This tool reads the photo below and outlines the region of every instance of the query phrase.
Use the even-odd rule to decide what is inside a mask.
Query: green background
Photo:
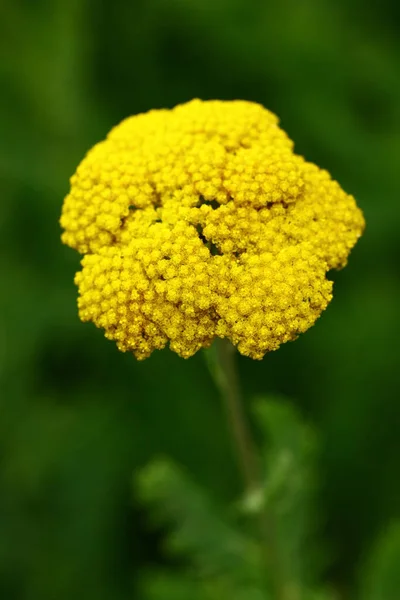
[[[329,171],[355,197],[366,215],[367,227],[345,270],[335,274],[334,301],[309,333],[259,362],[240,357],[239,367],[247,402],[260,393],[271,392],[291,397],[320,435],[318,512],[329,558],[324,576],[347,595],[374,540],[400,512],[399,280],[400,45],[396,23],[400,16],[398,4],[387,0],[378,2],[311,0],[146,0],[102,2],[87,0],[4,0],[0,4],[0,183],[1,187],[0,438],[0,598],[7,600],[136,599],[135,582],[142,568],[164,561],[159,545],[161,533],[149,529],[144,509],[132,495],[132,472],[160,454],[170,455],[223,502],[239,495],[241,486],[219,397],[200,354],[186,362],[166,350],[141,363],[119,352],[94,326],[78,321],[73,276],[79,265],[79,254],[60,244],[59,215],[68,180],[86,151],[126,116],[158,107],[170,107],[193,98],[246,99],[261,103],[279,115],[298,152]]]

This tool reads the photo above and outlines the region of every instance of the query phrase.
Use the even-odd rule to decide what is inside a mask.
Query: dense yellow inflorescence
[[[216,336],[229,338],[242,354],[258,359],[312,326],[332,298],[332,282],[325,277],[329,269],[343,267],[364,226],[363,217],[352,196],[346,194],[328,173],[293,153],[293,143],[279,126],[277,117],[258,104],[242,101],[192,101],[169,110],[155,110],[126,119],[88,153],[71,179],[71,189],[64,202],[61,220],[63,242],[83,253],[82,270],[75,275],[80,294],[78,302],[80,318],[104,328],[106,337],[115,340],[120,350],[133,352],[140,360],[169,343],[171,349],[186,358],[210,344]]]

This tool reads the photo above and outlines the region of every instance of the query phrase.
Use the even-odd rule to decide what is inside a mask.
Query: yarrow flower
[[[293,143],[279,126],[277,117],[260,105],[244,101],[206,101],[194,100],[170,110],[155,110],[126,119],[88,153],[71,179],[71,189],[65,199],[60,222],[63,228],[62,241],[83,254],[82,269],[74,278],[79,290],[79,317],[104,329],[106,338],[115,340],[120,351],[132,351],[138,359],[145,359],[155,350],[167,346],[184,358],[210,345],[215,337],[229,338],[242,354],[257,359],[307,330],[316,320],[332,298],[332,283],[326,277],[328,270],[345,266],[350,251],[363,231],[364,219],[352,196],[345,193],[329,174],[293,152]]]

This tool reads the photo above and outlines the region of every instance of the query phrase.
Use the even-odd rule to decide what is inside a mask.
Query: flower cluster
[[[332,284],[325,276],[329,269],[343,267],[364,226],[363,217],[352,196],[346,194],[328,173],[293,153],[293,143],[279,126],[276,116],[258,104],[242,101],[193,101],[170,110],[155,110],[126,119],[88,153],[71,179],[71,189],[64,202],[61,220],[63,242],[83,253],[82,270],[75,275],[80,294],[78,302],[80,318],[104,328],[106,337],[115,340],[120,350],[133,352],[140,360],[169,343],[170,348],[185,358],[210,345],[216,336],[229,338],[242,354],[258,359],[284,342],[294,339],[313,324],[332,298]]]

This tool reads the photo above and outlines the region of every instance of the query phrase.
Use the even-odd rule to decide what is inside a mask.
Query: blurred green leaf
[[[400,596],[400,521],[395,521],[390,524],[384,532],[377,539],[362,567],[361,572],[360,594],[359,595],[360,600],[397,600]]]
[[[263,470],[265,474],[263,495],[257,499],[260,514],[265,513],[265,543],[269,550],[271,564],[277,579],[294,588],[300,590],[318,581],[320,565],[321,548],[317,546],[315,506],[316,476],[315,477],[317,450],[316,437],[311,427],[305,423],[300,414],[289,401],[283,398],[260,398],[254,407],[257,421],[264,438],[263,451]],[[251,506],[252,498],[246,498],[244,508]]]
[[[144,503],[150,507],[152,519],[158,524],[169,526],[170,532],[167,537],[167,551],[190,559],[196,568],[196,572],[205,577],[228,576],[238,582],[257,581],[260,575],[259,551],[256,543],[241,533],[222,515],[204,491],[187,478],[181,470],[170,462],[163,459],[151,464],[142,471],[137,479],[139,496]]]
[[[259,399],[256,408],[257,421],[264,436],[263,456],[266,475],[262,489],[245,498],[238,506],[255,521],[247,526],[252,533],[244,534],[239,523],[228,519],[231,512],[226,506],[224,513],[211,500],[209,492],[194,484],[177,466],[166,460],[160,460],[143,469],[136,479],[140,499],[148,509],[153,523],[168,528],[166,550],[169,555],[179,557],[184,561],[180,571],[183,577],[190,575],[189,582],[179,580],[179,573],[169,582],[174,585],[188,585],[197,580],[197,590],[202,589],[207,600],[230,598],[267,598],[266,594],[286,600],[330,600],[334,598],[330,593],[319,588],[319,561],[316,557],[313,520],[311,516],[315,483],[314,471],[317,446],[314,433],[289,402],[282,399]],[[164,597],[160,591],[170,589],[162,583],[155,587],[151,582],[149,591],[159,593],[155,598],[172,598],[168,590]],[[166,581],[155,572],[156,581]]]

